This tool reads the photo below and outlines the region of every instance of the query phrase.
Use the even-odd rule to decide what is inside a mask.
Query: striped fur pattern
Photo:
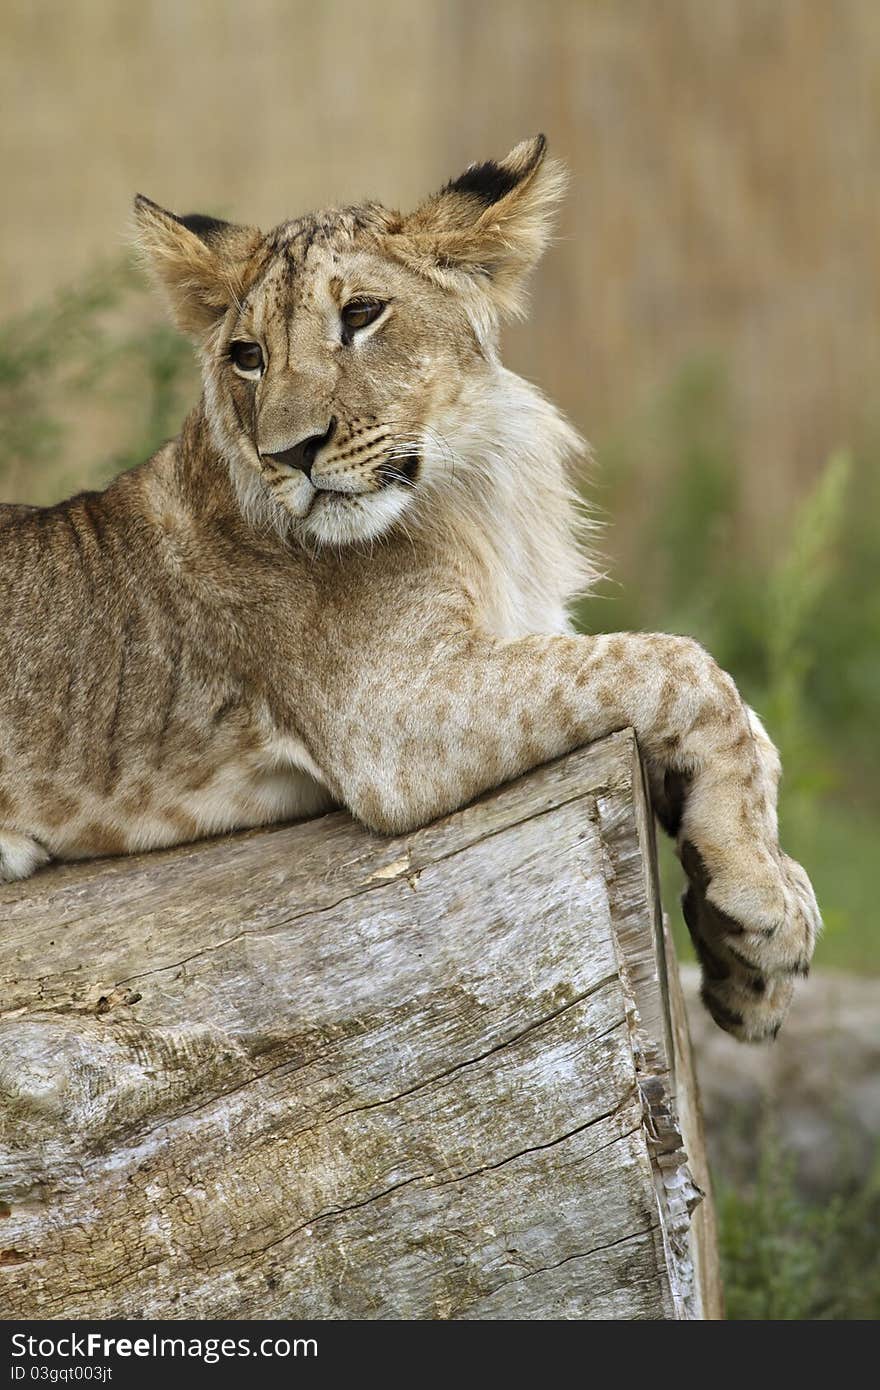
[[[807,875],[779,849],[776,818],[777,752],[730,679],[692,639],[657,634],[574,635],[567,606],[592,580],[583,524],[567,475],[582,443],[551,403],[499,362],[498,322],[523,310],[526,278],[545,246],[564,179],[537,137],[502,159],[473,166],[409,215],[370,204],[286,222],[268,234],[201,216],[179,217],[140,197],[136,202],[137,242],[181,329],[193,339],[203,367],[204,395],[175,440],[105,489],[44,509],[0,508],[0,879],[22,879],[49,860],[131,852],[344,806],[379,832],[402,832],[453,810],[484,790],[608,732],[633,725],[640,741],[659,818],[674,837],[689,880],[684,909],[703,965],[705,1002],[719,1024],[743,1039],[775,1035],[821,924]]]

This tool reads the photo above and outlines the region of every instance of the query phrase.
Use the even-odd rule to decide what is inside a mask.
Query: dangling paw
[[[761,848],[747,858],[741,852],[733,864],[709,878],[702,859],[692,844],[686,843],[681,846],[681,861],[689,879],[713,908],[720,932],[725,937],[729,950],[746,965],[773,975],[806,975],[822,924],[821,917],[810,881],[802,867],[778,849],[772,851]]]

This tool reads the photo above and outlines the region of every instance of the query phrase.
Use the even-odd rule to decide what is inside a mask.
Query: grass
[[[798,1191],[794,1178],[793,1165],[770,1130],[764,1137],[757,1176],[745,1186],[715,1174],[720,1253],[727,1317],[731,1320],[873,1320],[880,1317],[880,1162],[867,1178],[847,1180],[832,1197],[809,1197]]]

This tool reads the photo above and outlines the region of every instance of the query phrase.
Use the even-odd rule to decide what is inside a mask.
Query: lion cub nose
[[[310,478],[313,464],[320,450],[330,441],[337,422],[336,417],[332,417],[328,426],[324,433],[311,435],[280,451],[262,453],[262,457],[270,459],[282,465],[303,471]]]

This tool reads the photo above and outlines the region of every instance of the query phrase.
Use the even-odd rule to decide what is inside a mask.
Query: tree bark
[[[396,840],[370,835],[342,814],[128,859],[51,868],[26,883],[0,887],[0,1303],[6,1318],[86,1318],[625,1319],[721,1316],[711,1203],[677,970],[658,904],[652,824],[634,738],[625,731],[536,771],[443,820]]]

